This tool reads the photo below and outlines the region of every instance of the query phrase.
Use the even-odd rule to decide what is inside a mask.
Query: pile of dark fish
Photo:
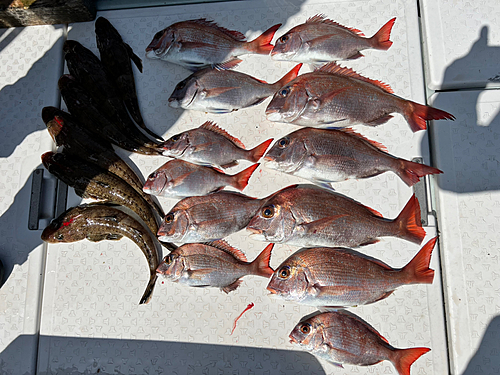
[[[246,41],[243,34],[219,26],[205,19],[178,22],[157,33],[146,49],[146,56],[181,65],[195,72],[176,86],[168,101],[170,106],[215,113],[226,113],[259,104],[269,96],[274,96],[266,110],[267,120],[307,126],[280,138],[268,151],[272,138],[248,150],[240,140],[208,120],[199,127],[174,135],[165,141],[146,128],[140,112],[135,90],[131,61],[142,71],[142,63],[107,20],[101,17],[95,23],[100,60],[78,42],[67,41],[64,48],[69,74],[60,78],[59,87],[71,115],[54,108],[44,108],[42,116],[57,146],[64,146],[63,152],[43,154],[42,161],[48,170],[73,188],[79,196],[102,201],[69,209],[44,230],[42,238],[49,242],[118,240],[125,235],[139,246],[149,262],[150,279],[140,303],[149,302],[158,273],[175,282],[196,287],[217,287],[228,293],[237,289],[244,275],[255,275],[271,279],[266,289],[283,299],[321,308],[318,312],[302,319],[290,334],[290,341],[335,364],[371,365],[389,359],[400,374],[409,374],[411,364],[430,349],[426,348],[396,349],[372,327],[354,314],[338,308],[369,304],[386,298],[401,285],[432,283],[434,274],[429,265],[436,238],[429,241],[404,268],[398,269],[351,249],[375,243],[382,237],[391,236],[420,244],[426,235],[421,223],[419,201],[413,196],[395,219],[385,218],[375,210],[332,190],[331,182],[371,177],[392,170],[410,187],[425,175],[443,173],[438,169],[391,156],[382,145],[348,129],[319,129],[326,126],[345,127],[356,124],[376,126],[386,123],[395,112],[401,114],[414,132],[426,128],[426,119],[455,119],[450,113],[395,96],[388,85],[362,76],[351,69],[337,65],[336,61],[358,59],[364,49],[388,50],[391,46],[390,33],[396,18],[390,20],[371,38],[364,37],[361,32],[317,15],[279,37],[275,46],[270,44],[280,25],[272,26],[255,40]],[[230,185],[242,192],[259,163],[233,175],[222,171],[245,159],[255,164],[263,157],[266,167],[309,180],[315,184],[289,186],[261,199],[222,189]],[[243,54],[270,54],[273,59],[300,62],[277,83],[271,84],[234,70]],[[152,173],[144,183],[114,151],[112,145],[146,155],[162,155],[174,158]],[[257,239],[270,243],[253,262],[248,262],[244,253],[222,239],[245,228]],[[303,247],[273,270],[269,264],[274,242]],[[166,215],[149,194],[181,199]],[[159,263],[156,240],[172,251]],[[298,75],[303,62],[318,66],[314,72]],[[104,203],[124,206],[123,210],[109,207]],[[145,225],[127,214],[130,209]],[[156,214],[163,218],[160,226],[156,220]]]

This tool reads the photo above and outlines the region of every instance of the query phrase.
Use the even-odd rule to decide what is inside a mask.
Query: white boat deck
[[[411,374],[494,374],[500,371],[500,271],[499,267],[500,179],[500,91],[495,89],[500,76],[500,27],[498,23],[500,6],[495,0],[485,0],[480,7],[465,1],[422,1],[419,15],[416,2],[379,0],[337,1],[314,0],[305,2],[245,1],[107,11],[97,14],[108,18],[143,61],[144,73],[135,72],[138,95],[145,122],[153,130],[167,137],[212,120],[251,148],[272,136],[276,139],[297,127],[265,120],[265,103],[223,116],[168,108],[167,99],[176,84],[191,73],[183,68],[144,57],[144,50],[156,32],[176,21],[204,17],[241,32],[251,40],[273,24],[283,23],[276,36],[320,12],[344,25],[356,27],[370,37],[390,18],[397,17],[391,36],[394,45],[387,51],[365,51],[362,59],[343,63],[364,75],[388,83],[398,95],[422,103],[426,101],[457,116],[456,121],[434,121],[427,132],[413,133],[399,114],[379,128],[355,127],[360,133],[385,145],[391,154],[410,159],[419,157],[444,171],[439,177],[426,179],[428,208],[425,242],[439,233],[439,244],[433,252],[431,267],[437,271],[433,285],[402,287],[384,301],[350,310],[372,324],[395,347],[427,346],[432,349],[413,364]],[[137,305],[149,276],[143,253],[129,240],[50,245],[42,243],[39,236],[53,214],[55,180],[45,171],[39,230],[27,229],[33,170],[42,169],[40,155],[55,148],[40,116],[43,106],[61,105],[56,83],[64,68],[62,45],[66,38],[77,40],[97,54],[94,26],[93,22],[62,26],[43,26],[0,30],[0,99],[2,104],[0,126],[4,134],[0,142],[0,259],[5,264],[7,280],[0,290],[0,374],[346,374],[397,374],[389,361],[368,367],[345,366],[342,370],[289,344],[288,335],[300,318],[316,309],[269,298],[265,279],[248,276],[237,290],[227,295],[217,289],[188,288],[159,279],[150,304]],[[335,189],[381,212],[386,217],[395,218],[413,193],[396,175],[387,173],[374,178],[335,184]],[[360,250],[395,267],[403,267],[421,247],[398,239],[388,238]],[[304,181],[259,166],[244,194],[261,198],[285,186]],[[282,77],[295,64],[273,61],[267,56],[247,56],[237,69],[272,83]],[[244,230],[229,237],[228,242],[244,251],[251,260],[267,245],[250,239]],[[120,153],[146,177],[168,159]],[[276,244],[270,263],[274,267],[298,248]],[[252,301],[256,306],[243,315],[231,336],[234,318]],[[176,200],[159,199],[167,212]],[[67,207],[80,201],[70,190]],[[231,173],[249,166],[241,162]]]

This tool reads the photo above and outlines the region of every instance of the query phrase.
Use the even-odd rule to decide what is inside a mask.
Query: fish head
[[[304,142],[298,138],[294,137],[292,133],[278,140],[264,156],[264,162],[266,167],[272,169],[287,173],[292,173],[299,169],[307,155],[307,151]]]
[[[162,275],[168,279],[172,281],[178,281],[181,277],[186,268],[185,261],[184,257],[176,250],[164,257],[162,261],[159,265],[156,271],[157,275]]]
[[[324,343],[324,339],[323,324],[321,320],[322,314],[314,313],[305,317],[296,325],[292,331],[289,336],[291,343],[295,344],[300,345],[303,349],[311,351],[320,348]]]
[[[265,112],[268,121],[292,123],[303,113],[308,103],[309,97],[304,85],[301,84],[301,81],[296,78],[280,89],[275,93]]]
[[[271,52],[271,56],[273,60],[282,61],[288,61],[292,60],[301,47],[303,43],[300,33],[295,31],[291,30],[276,40],[274,48]]]
[[[174,43],[175,37],[174,28],[168,27],[160,31],[155,34],[152,40],[146,49],[146,57],[153,59],[161,59],[167,54]]]
[[[183,108],[187,109],[192,104],[196,97],[199,90],[199,84],[196,76],[192,75],[184,80],[178,83],[168,100],[168,103],[171,108]]]
[[[68,210],[57,218],[53,219],[49,225],[43,230],[41,237],[42,240],[49,243],[68,243],[82,240],[86,238],[86,234],[83,228],[87,222],[85,216],[81,213],[79,207]]]
[[[309,283],[306,274],[301,266],[292,261],[291,263],[287,260],[281,264],[272,276],[267,288],[268,291],[288,301],[300,302],[305,297]]]
[[[83,46],[78,42],[74,40],[66,40],[63,45],[63,50],[64,54],[73,53],[78,53]]]
[[[190,221],[189,216],[187,211],[182,209],[178,209],[171,211],[165,216],[159,229],[157,235],[159,240],[167,242],[182,242],[187,232],[190,225]]]
[[[292,236],[295,226],[295,219],[292,214],[290,207],[284,202],[273,202],[272,200],[265,203],[259,211],[250,221],[246,228],[248,230],[252,232],[251,237],[255,239],[267,242],[280,243],[286,242],[287,239]]]
[[[155,195],[160,195],[166,189],[168,184],[171,183],[171,180],[165,171],[166,170],[158,169],[150,174],[147,179],[143,187],[143,191],[148,194]]]
[[[161,144],[161,148],[164,150],[162,155],[177,158],[183,157],[182,156],[188,147],[189,148],[191,144],[190,141],[190,132],[184,132],[175,135],[171,137],[167,140]]]

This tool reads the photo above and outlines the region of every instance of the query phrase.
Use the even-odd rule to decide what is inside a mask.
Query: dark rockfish
[[[253,232],[252,236],[259,240],[277,243],[286,243],[292,245],[307,247],[324,246],[337,246],[356,247],[378,242],[380,237],[389,236],[395,236],[415,243],[420,244],[425,236],[425,232],[421,225],[419,203],[415,196],[411,198],[398,217],[393,220],[383,218],[380,213],[355,201],[347,196],[311,185],[293,185],[279,191],[268,197],[262,199],[262,207],[249,223],[247,229]]]
[[[336,127],[345,127],[357,124],[372,126],[384,124],[393,117],[390,113],[399,113],[405,118],[413,132],[426,129],[426,120],[455,119],[453,115],[441,110],[428,106],[419,104],[394,95],[392,89],[384,83],[363,77],[349,68],[345,68],[333,63],[329,63],[311,73],[301,75],[284,86],[276,93],[266,109],[267,120],[289,123],[306,126],[315,126],[319,127],[331,124]]]
[[[68,185],[74,188],[77,195],[83,198],[90,198],[127,207],[136,213],[147,225],[152,232],[156,234],[158,230],[158,225],[151,207],[144,199],[144,198],[122,179],[93,164],[84,161],[74,156],[63,153],[58,153],[48,152],[42,155],[42,162],[45,168],[52,174]]]
[[[164,276],[171,281],[194,287],[217,287],[227,293],[236,289],[242,282],[241,277],[248,275],[255,275],[268,278],[272,275],[273,271],[269,264],[272,249],[275,244],[269,244],[253,262],[248,262],[243,252],[231,246],[223,240],[219,240],[205,244],[184,244],[165,257],[157,269],[157,273]]]
[[[138,140],[130,137],[126,129],[121,122],[111,122],[97,109],[89,95],[85,91],[76,81],[71,75],[63,75],[59,80],[58,84],[60,92],[71,114],[75,117],[90,131],[108,140],[112,143],[126,150],[147,155],[158,155],[162,153],[156,148],[152,148]]]
[[[122,99],[119,95],[114,83],[106,72],[104,66],[94,53],[86,48],[76,41],[68,40],[63,45],[64,56],[70,73],[93,100],[93,102],[100,112],[108,118],[111,122],[120,124],[126,129],[129,136],[133,137],[141,143],[154,148],[157,144],[146,136],[135,124],[130,117]]]
[[[281,24],[274,25],[253,41],[247,42],[245,37],[242,33],[218,26],[215,22],[204,19],[198,19],[175,23],[156,33],[153,39],[146,49],[146,57],[153,59],[159,59],[177,64],[193,71],[208,66],[213,66],[230,61],[240,62],[237,56],[248,54],[262,54],[267,55],[274,47],[270,44],[275,33]]]
[[[226,191],[223,191],[212,193],[205,196],[185,198],[178,202],[165,217],[158,232],[158,238],[163,241],[186,243],[204,242],[221,239],[246,227],[252,217],[256,214],[259,209],[262,201],[239,193]]]
[[[247,150],[240,140],[232,136],[212,122],[208,120],[198,128],[193,129],[177,134],[173,136],[163,143],[162,147],[164,150],[163,155],[180,159],[196,164],[213,166],[218,167],[228,167],[236,165],[238,160],[247,160],[253,163],[258,162],[267,149],[273,139],[272,138],[266,141],[252,149]]]
[[[399,349],[394,347],[377,331],[370,325],[356,315],[344,310],[321,312],[298,323],[289,336],[290,342],[297,345],[307,351],[342,368],[342,363],[363,366],[373,365],[385,360],[392,362],[399,375],[410,375],[410,366],[422,355],[428,352],[429,348],[421,347],[405,349]]]
[[[248,181],[259,164],[255,164],[235,175],[227,175],[223,171],[211,167],[207,167],[194,164],[179,159],[175,159],[166,163],[150,175],[144,185],[143,191],[149,194],[173,198],[179,197],[202,196],[222,189],[226,186],[232,186],[239,190],[243,190],[248,185]]]
[[[311,128],[307,127],[293,132],[278,140],[265,155],[265,167],[276,170],[309,180],[317,184],[322,184],[352,179],[372,177],[388,171],[396,173],[408,186],[412,186],[419,181],[419,178],[428,174],[434,174],[443,173],[439,169],[395,157],[387,153],[385,147],[378,143],[367,139],[350,129],[336,130]]]
[[[102,63],[108,74],[113,80],[118,90],[118,93],[123,100],[131,116],[138,125],[151,136],[159,141],[163,139],[147,128],[141,114],[136,92],[135,83],[131,61],[132,60],[142,74],[142,61],[133,51],[131,47],[123,41],[122,37],[107,19],[103,17],[99,17],[95,23],[95,27],[97,46],[99,50]]]
[[[213,68],[209,68],[196,72],[178,84],[168,100],[170,108],[181,108],[214,113],[227,113],[244,108],[259,104],[297,76],[301,64],[299,64],[273,85],[246,74],[232,70]],[[229,68],[233,66],[226,66]]]
[[[144,193],[142,189],[143,184],[141,180],[129,165],[118,156],[114,151],[110,143],[89,133],[68,114],[54,107],[45,107],[42,111],[42,117],[50,134],[57,146],[64,146],[64,152],[89,161],[121,178],[131,186],[163,217],[164,213],[160,206],[147,194]]]
[[[304,24],[296,26],[276,40],[275,45],[271,53],[272,59],[315,64],[324,64],[332,61],[356,59],[363,56],[360,51],[368,49],[388,50],[393,43],[389,40],[391,31],[396,18],[390,20],[374,35],[370,38],[366,38],[360,30],[343,26],[333,21],[328,19],[323,15],[316,15],[308,19]]]
[[[157,277],[156,272],[159,262],[159,258],[155,243],[152,236],[144,226],[130,216],[119,210],[103,205],[95,204],[70,208],[55,219],[44,230],[41,236],[42,240],[51,243],[69,243],[86,239],[90,241],[97,242],[104,240],[119,240],[124,236],[130,239],[141,249],[147,260],[150,272],[150,279],[145,291],[139,303],[142,304],[150,301]]]
[[[413,284],[431,284],[434,277],[434,271],[429,268],[430,259],[437,237],[428,242],[406,266],[400,269],[394,269],[380,261],[350,249],[342,248],[315,248],[301,249],[282,262],[273,275],[267,287],[270,292],[287,300],[307,305],[317,306],[344,307],[363,305],[373,303],[389,296],[398,286]]]

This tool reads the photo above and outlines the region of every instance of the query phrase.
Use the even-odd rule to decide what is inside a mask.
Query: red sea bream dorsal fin
[[[216,22],[207,20],[203,18],[201,19],[191,20],[190,22],[198,23],[199,24],[217,29],[227,35],[235,39],[235,40],[242,41],[246,40],[246,39],[245,35],[238,31],[232,30],[227,29],[218,25],[217,24]]]
[[[343,131],[359,138],[360,138],[369,143],[378,149],[385,152],[388,152],[388,149],[382,144],[376,141],[371,140],[360,134],[356,132],[351,128],[342,128],[344,129],[340,129],[340,131]]]
[[[383,90],[389,93],[394,93],[391,87],[387,84],[377,80],[373,80],[362,76],[350,68],[342,67],[335,63],[336,62],[331,62],[320,67],[317,71],[326,72],[338,75],[349,77],[363,81],[371,84],[382,89]]]
[[[233,247],[223,240],[218,240],[207,243],[207,245],[214,247],[234,256],[236,259],[247,263],[247,259],[244,253],[240,250]]]
[[[306,20],[306,23],[322,23],[338,27],[344,29],[353,33],[359,36],[365,36],[361,31],[357,29],[344,26],[332,20],[326,18],[326,16],[322,14],[318,14],[312,17],[311,17]]]
[[[245,148],[244,144],[238,139],[237,138],[232,136],[224,130],[217,126],[214,122],[210,121],[207,121],[199,127],[213,132],[223,136],[232,142],[236,145],[242,148]]]

